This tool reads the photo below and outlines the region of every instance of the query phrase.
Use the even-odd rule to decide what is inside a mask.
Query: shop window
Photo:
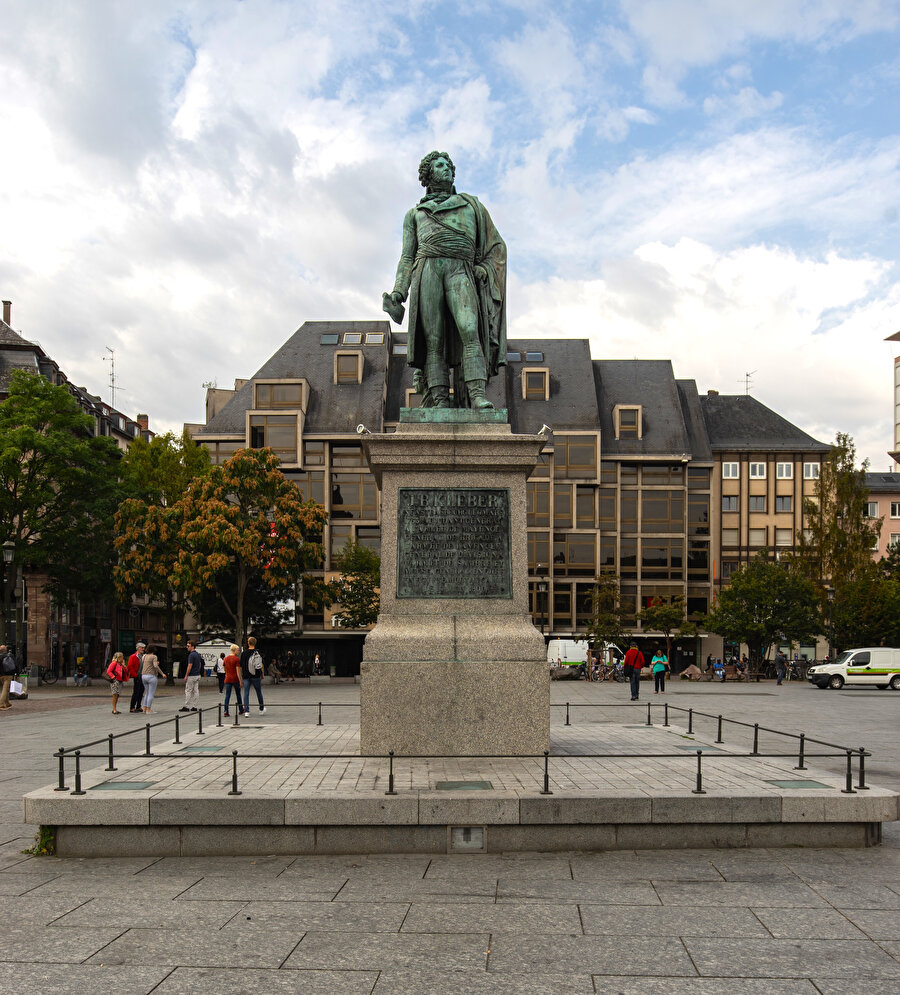
[[[522,395],[524,400],[549,400],[549,371],[523,368],[522,373]]]
[[[297,463],[297,417],[290,415],[249,415],[250,447],[255,449],[269,447],[284,462]]]
[[[334,383],[339,384],[357,384],[362,382],[362,354],[357,352],[346,353],[336,351],[334,359]]]

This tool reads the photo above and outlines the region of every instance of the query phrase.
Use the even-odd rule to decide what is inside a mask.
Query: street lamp
[[[24,612],[25,588],[21,564],[18,563],[15,583],[17,595],[16,615],[15,619],[16,637],[16,649],[15,658],[24,662],[25,635],[24,630]],[[10,566],[15,562],[15,544],[13,540],[9,539],[3,543],[2,552],[4,564]],[[4,603],[4,608],[8,607]]]
[[[824,588],[828,604],[829,614],[828,622],[829,626],[829,660],[833,660],[834,656],[834,628],[833,605],[835,591],[833,585],[825,584]]]

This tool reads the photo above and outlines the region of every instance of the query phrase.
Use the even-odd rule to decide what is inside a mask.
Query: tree
[[[639,616],[646,627],[663,633],[666,643],[666,657],[671,660],[671,644],[673,636],[677,638],[695,635],[697,630],[695,624],[686,618],[686,603],[683,597],[678,596],[665,601],[661,598],[654,598],[649,606],[640,612]]]
[[[295,613],[288,609],[287,602],[296,599],[296,587],[293,583],[281,587],[271,588],[260,579],[249,581],[245,594],[244,610],[248,628],[258,635],[274,634],[282,626],[295,622]],[[208,638],[224,638],[231,642],[234,629],[234,622],[214,588],[209,588],[194,596],[191,601],[201,632]],[[219,580],[224,589],[235,589],[237,582],[237,566],[231,563]]]
[[[184,591],[173,586],[181,548],[180,531],[183,520],[182,498],[193,481],[209,475],[210,463],[208,451],[192,441],[186,432],[178,439],[170,432],[150,440],[137,439],[131,444],[122,464],[123,492],[132,495],[123,501],[115,516],[115,544],[119,557],[113,575],[118,596],[123,602],[141,593],[164,606],[168,662],[172,662],[175,618],[184,611]],[[167,683],[174,683],[173,667],[167,671]]]
[[[812,581],[785,565],[767,560],[768,551],[763,551],[760,556],[746,564],[732,575],[730,584],[721,591],[705,621],[706,628],[730,640],[746,643],[750,647],[751,660],[757,664],[764,659],[773,643],[781,640],[802,641],[812,638],[821,631],[818,589]]]
[[[3,610],[0,614],[0,643],[7,640],[6,626],[18,567],[34,567],[46,571],[56,598],[66,598],[70,590],[84,597],[96,597],[107,590],[113,560],[111,522],[120,452],[112,439],[92,436],[94,420],[83,413],[69,391],[36,374],[15,370],[12,375],[7,398],[0,405],[0,544],[13,548],[13,569],[0,558],[0,586]]]
[[[348,539],[336,562],[336,566],[341,575],[335,583],[334,599],[341,606],[334,614],[343,628],[363,628],[376,623],[379,607],[380,558],[372,549]]]
[[[260,582],[273,589],[299,583],[305,570],[320,566],[324,557],[321,537],[326,521],[325,508],[311,501],[304,501],[298,487],[286,480],[279,467],[279,460],[271,449],[242,449],[220,466],[213,467],[208,477],[194,480],[180,503],[182,517],[179,533],[180,549],[172,582],[189,596],[198,596],[204,589],[214,590],[234,625],[236,643],[244,641],[247,591],[251,583]]]
[[[626,615],[621,603],[618,579],[612,574],[604,573],[598,577],[593,589],[591,599],[591,617],[586,630],[587,638],[594,644],[621,643],[630,640],[630,633],[625,623]]]
[[[814,500],[806,499],[803,506],[807,532],[802,533],[798,544],[799,560],[807,576],[817,582],[829,581],[836,589],[866,572],[872,561],[872,548],[880,534],[881,520],[866,518],[866,511],[869,493],[865,480],[868,461],[863,462],[861,469],[857,469],[855,444],[849,435],[839,432],[828,456],[822,463]]]
[[[885,576],[873,563],[867,572],[844,584],[836,591],[832,606],[835,646],[845,649],[856,646],[900,645],[900,578]]]

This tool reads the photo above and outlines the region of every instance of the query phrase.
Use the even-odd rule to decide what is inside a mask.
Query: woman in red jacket
[[[239,714],[244,714],[244,710],[241,704],[242,677],[240,663],[240,648],[232,643],[229,655],[225,657],[224,663],[225,671],[225,687],[224,716],[228,717],[230,700],[233,688],[236,696],[238,710]]]

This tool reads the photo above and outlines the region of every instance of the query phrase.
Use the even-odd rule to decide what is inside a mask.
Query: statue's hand
[[[479,264],[474,265],[474,272],[477,279],[483,283],[488,281],[488,273],[486,268]]]
[[[406,298],[406,295],[398,291],[391,292],[391,298],[394,304],[398,305],[404,302]]]

